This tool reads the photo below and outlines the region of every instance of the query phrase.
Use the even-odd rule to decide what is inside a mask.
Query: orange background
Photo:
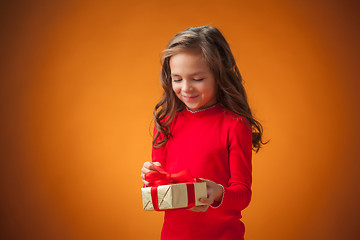
[[[1,119],[0,212],[0,239],[146,239],[159,239],[163,213],[142,211],[140,170],[144,161],[151,160],[151,128],[152,110],[162,94],[159,82],[160,53],[174,34],[191,26],[212,25],[220,28],[229,42],[245,81],[250,104],[257,118],[263,123],[266,138],[272,141],[253,157],[254,164],[253,199],[249,207],[243,212],[247,239],[356,239],[360,238],[359,217],[360,186],[358,176],[360,153],[358,145],[359,124],[359,80],[357,76],[359,67],[359,7],[356,1],[335,0],[331,1],[228,1],[128,1],[8,1],[0,6],[1,41],[0,92]]]

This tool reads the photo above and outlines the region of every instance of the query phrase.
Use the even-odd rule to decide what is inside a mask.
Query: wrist
[[[212,208],[216,208],[220,206],[222,203],[225,191],[225,189],[221,184],[217,184],[218,186],[218,188],[219,192],[218,190],[215,200],[214,198],[214,203],[210,205]]]
[[[218,202],[220,202],[222,198],[223,194],[223,187],[219,184],[217,184],[217,192],[216,196],[214,200]]]

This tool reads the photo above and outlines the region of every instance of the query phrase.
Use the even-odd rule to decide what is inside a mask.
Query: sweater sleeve
[[[164,170],[165,168],[166,170],[166,145],[160,148],[156,149],[153,146],[152,149],[152,162],[159,162]],[[157,132],[156,128],[154,126],[154,132],[153,136],[155,137],[155,136]],[[160,134],[159,139],[162,139],[162,134]]]
[[[241,210],[245,209],[249,204],[251,199],[252,169],[252,135],[250,126],[245,118],[240,118],[234,121],[234,125],[230,129],[228,135],[229,162],[230,172],[230,178],[228,182],[228,186],[224,186],[225,188],[223,199],[221,206],[223,208]]]

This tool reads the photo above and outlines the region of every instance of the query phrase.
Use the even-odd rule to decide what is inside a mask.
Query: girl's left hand
[[[209,206],[215,202],[213,201],[216,201],[221,202],[221,201],[223,197],[223,189],[221,186],[210,180],[204,179],[200,179],[206,182],[207,188],[207,198],[200,198],[200,200],[199,201],[206,204],[206,205],[199,206],[195,206],[189,209],[190,211],[199,212],[206,212]]]

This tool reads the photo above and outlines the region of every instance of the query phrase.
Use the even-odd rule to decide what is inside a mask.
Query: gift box
[[[165,185],[161,185],[157,187],[148,187],[142,188],[142,194],[143,210],[161,210],[183,208],[189,208],[194,206],[207,205],[199,201],[200,198],[207,198],[207,191],[205,182],[196,182],[194,183],[188,183]],[[155,203],[155,208],[153,207]]]
[[[142,192],[143,210],[154,210],[159,211],[169,209],[186,208],[190,208],[194,206],[207,205],[199,201],[200,198],[207,198],[207,190],[206,183],[199,179],[192,177],[189,171],[185,170],[176,174],[170,174],[164,171],[161,167],[153,165],[156,171],[151,171],[145,174],[145,178],[149,183],[149,187],[141,188]]]

